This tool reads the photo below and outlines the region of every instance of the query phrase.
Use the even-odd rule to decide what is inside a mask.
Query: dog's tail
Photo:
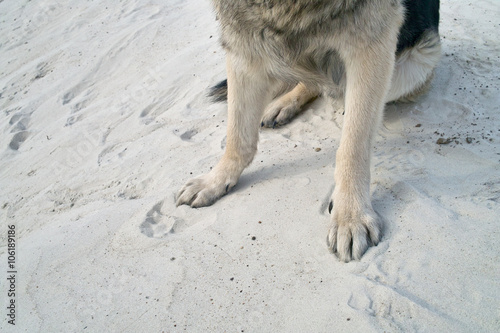
[[[210,97],[213,102],[225,102],[227,99],[227,79],[221,81],[209,89],[208,97]]]

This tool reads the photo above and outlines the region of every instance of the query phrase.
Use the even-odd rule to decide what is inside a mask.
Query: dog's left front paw
[[[350,211],[349,209],[341,211],[332,211],[332,224],[327,239],[328,246],[342,261],[347,262],[354,260],[359,260],[368,248],[373,245],[377,245],[380,240],[382,227],[380,220],[374,211],[369,209],[365,212]]]

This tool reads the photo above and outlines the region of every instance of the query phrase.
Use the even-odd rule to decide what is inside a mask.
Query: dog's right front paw
[[[208,174],[190,180],[184,185],[178,193],[176,203],[177,206],[185,204],[194,208],[207,206],[211,205],[222,196],[227,193],[234,184],[228,180],[226,181],[221,181],[209,174]]]

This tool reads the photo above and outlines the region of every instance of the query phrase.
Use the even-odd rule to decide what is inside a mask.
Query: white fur
[[[425,86],[431,77],[434,69],[439,61],[441,54],[441,45],[439,41],[439,35],[434,32],[428,32],[418,44],[413,47],[403,51],[397,58],[391,84],[391,88],[387,96],[386,101],[395,101],[407,98],[419,93],[421,88],[425,88]]]

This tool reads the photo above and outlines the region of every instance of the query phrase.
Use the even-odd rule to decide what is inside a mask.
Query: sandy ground
[[[340,139],[342,103],[321,97],[287,127],[262,130],[259,153],[231,193],[209,208],[174,207],[174,195],[188,178],[208,172],[222,154],[225,140],[226,105],[210,103],[205,96],[208,87],[225,77],[224,55],[219,45],[217,24],[208,0],[0,1],[0,214],[2,226],[0,254],[2,311],[1,332],[383,332],[499,332],[500,328],[500,84],[499,2],[495,0],[446,0],[441,4],[443,56],[429,93],[414,104],[388,105],[373,157],[372,195],[375,209],[385,222],[384,239],[359,261],[344,264],[328,252],[325,241],[329,222],[327,203],[333,189],[334,155]],[[14,227],[15,261],[8,267],[8,226]],[[15,326],[8,323],[11,299],[15,302]],[[7,296],[13,285],[15,296]]]

